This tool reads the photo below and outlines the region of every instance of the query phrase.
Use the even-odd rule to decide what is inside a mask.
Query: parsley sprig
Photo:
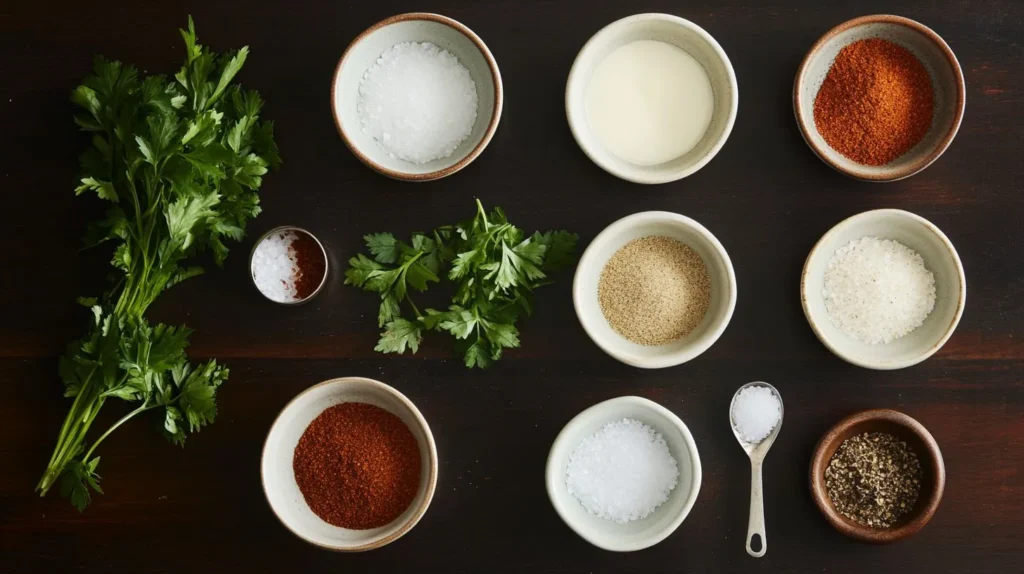
[[[100,492],[96,448],[117,428],[142,412],[160,411],[163,432],[173,444],[183,445],[189,432],[195,432],[216,418],[215,392],[228,377],[228,369],[213,360],[193,367],[184,355],[191,329],[162,325],[151,326],[143,314],[162,291],[204,271],[186,261],[200,252],[209,251],[219,266],[229,252],[224,240],[241,240],[247,222],[260,212],[257,190],[267,169],[280,163],[271,123],[258,121],[263,102],[255,91],[244,91],[232,81],[248,57],[248,48],[220,56],[198,45],[192,18],[181,32],[188,55],[184,65],[172,80],[159,75],[141,78],[134,67],[98,58],[93,72],[72,92],[72,100],[82,111],[74,117],[81,129],[92,134],[91,144],[81,158],[82,174],[75,194],[92,193],[111,203],[105,218],[90,226],[86,245],[112,244],[116,282],[104,297],[79,299],[92,312],[88,335],[70,345],[58,364],[66,395],[74,399],[45,472],[36,489],[44,496],[59,480],[61,493],[81,511],[91,501],[91,491]],[[108,398],[136,405],[88,446],[85,436]]]
[[[350,259],[345,282],[380,295],[378,322],[384,330],[375,350],[385,353],[417,352],[425,331],[442,331],[452,335],[467,367],[485,368],[501,357],[504,349],[518,347],[520,343],[517,321],[533,312],[533,290],[550,282],[549,274],[572,263],[578,236],[565,231],[536,232],[529,236],[510,223],[500,207],[488,213],[477,199],[477,212],[473,219],[456,225],[439,227],[428,234],[414,232],[409,243],[398,240],[390,233],[376,233],[364,237],[372,258],[361,253]],[[419,309],[413,301],[410,291],[425,292],[430,283],[440,283],[443,276],[456,285],[448,310]],[[403,316],[403,302],[413,312]]]

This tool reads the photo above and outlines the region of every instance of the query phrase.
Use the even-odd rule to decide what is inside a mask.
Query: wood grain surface
[[[504,0],[233,2],[61,2],[13,0],[0,7],[0,261],[0,572],[529,572],[1011,572],[1024,561],[1024,266],[1024,161],[1024,3],[1015,0],[713,1]],[[191,358],[215,357],[231,364],[231,381],[221,390],[219,420],[179,449],[166,443],[151,421],[132,421],[101,447],[104,494],[82,515],[57,496],[40,499],[33,493],[67,409],[56,373],[56,357],[87,320],[72,298],[101,290],[109,253],[78,251],[85,223],[101,212],[98,200],[72,195],[77,155],[86,141],[72,124],[69,91],[90,68],[94,53],[131,62],[144,71],[174,73],[185,53],[177,30],[192,13],[202,42],[218,50],[250,45],[252,53],[239,80],[264,94],[266,118],[275,120],[284,167],[265,179],[264,210],[225,266],[161,295],[150,318],[193,326]],[[431,337],[417,356],[382,356],[372,351],[378,334],[374,296],[341,285],[341,269],[369,231],[409,232],[471,216],[473,197],[505,208],[514,222],[530,229],[569,228],[586,244],[609,222],[636,211],[662,209],[692,216],[716,234],[733,257],[740,294],[733,321],[715,346],[687,365],[652,372],[627,367],[604,355],[582,332],[572,309],[569,272],[539,294],[537,315],[522,328],[523,347],[486,372],[469,372],[451,355],[448,341]],[[288,399],[315,382],[347,374],[372,377],[393,385],[415,401],[433,428],[442,464],[437,493],[423,520],[408,536],[383,549],[360,555],[331,554],[302,543],[277,522],[264,500],[257,471],[262,443],[271,421]],[[739,115],[729,142],[709,165],[684,181],[650,188],[617,180],[593,165],[576,146],[564,119],[565,78],[578,50],[595,31],[617,18],[647,10],[690,18],[719,40],[734,64],[740,87]],[[505,112],[494,140],[478,161],[449,179],[417,185],[388,180],[363,167],[344,147],[332,124],[328,95],[333,66],[349,41],[362,29],[392,14],[419,10],[437,11],[467,24],[486,41],[500,65],[506,92]],[[890,12],[919,20],[943,35],[963,65],[968,93],[964,126],[946,154],[925,172],[905,181],[874,186],[844,178],[819,161],[800,139],[789,100],[796,65],[817,37],[846,18]],[[968,280],[966,312],[950,343],[925,363],[896,372],[874,372],[842,363],[816,340],[799,309],[798,278],[807,251],[828,228],[851,214],[884,206],[920,213],[946,232],[963,258]],[[704,481],[696,506],[676,533],[648,551],[616,555],[593,548],[564,526],[548,502],[542,479],[547,451],[560,428],[579,411],[603,399],[633,394],[653,399],[679,415],[691,429],[703,457]],[[872,547],[845,538],[830,527],[811,501],[806,475],[813,447],[826,428],[855,409],[896,408],[923,422],[942,447],[949,476],[945,496],[933,521],[917,536],[892,546]],[[264,301],[246,278],[246,256],[253,237],[279,224],[296,224],[317,232],[333,257],[326,291],[308,306],[285,308]],[[760,561],[744,553],[749,488],[748,461],[728,429],[727,408],[734,389],[754,379],[773,383],[785,398],[787,418],[764,469],[769,551]],[[122,412],[111,403],[100,417],[109,423]]]

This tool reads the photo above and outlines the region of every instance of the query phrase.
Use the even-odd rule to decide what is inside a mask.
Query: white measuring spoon
[[[751,488],[748,530],[746,537],[746,552],[753,557],[761,557],[765,554],[767,547],[766,531],[764,515],[763,500],[762,469],[763,460],[778,434],[782,424],[784,412],[781,395],[772,385],[762,382],[751,382],[740,387],[734,395],[729,407],[729,422],[735,436],[741,446],[748,455],[751,462]],[[779,421],[768,435],[758,443],[750,443],[743,439],[738,432],[732,418],[733,408],[740,392],[747,388],[753,386],[768,387],[779,400],[780,406],[780,416]],[[756,551],[751,547],[755,536],[760,536],[760,549]]]

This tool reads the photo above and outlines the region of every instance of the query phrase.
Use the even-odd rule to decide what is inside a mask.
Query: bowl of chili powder
[[[405,535],[421,518],[430,504],[436,485],[438,466],[436,448],[431,431],[421,413],[411,401],[397,390],[381,382],[365,378],[349,377],[330,380],[313,386],[299,394],[286,405],[272,425],[264,446],[261,467],[263,488],[271,509],[284,526],[300,538],[314,545],[335,551],[356,552],[379,548]]]
[[[857,179],[876,182],[895,181],[918,173],[928,167],[949,147],[959,128],[965,110],[965,88],[962,70],[952,50],[940,36],[923,24],[900,16],[874,15],[852,19],[831,29],[814,44],[799,67],[794,84],[793,103],[796,121],[804,139],[820,159],[836,170]]]

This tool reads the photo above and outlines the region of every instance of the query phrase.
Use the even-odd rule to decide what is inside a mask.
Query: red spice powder
[[[407,426],[396,416],[375,405],[350,402],[328,408],[309,424],[294,451],[293,468],[297,484],[311,510],[331,525],[353,529],[369,529],[386,525],[402,514],[410,505],[417,492],[421,476],[421,458],[417,441]]]
[[[326,263],[323,251],[315,239],[307,233],[295,232],[295,238],[290,246],[290,250],[295,256],[296,266],[295,275],[296,299],[301,300],[307,298],[321,285],[326,269]]]
[[[923,139],[931,125],[933,114],[933,89],[929,74],[918,58],[905,48],[887,40],[874,38],[857,41],[843,48],[836,57],[815,99],[813,112],[817,129],[830,147],[851,160],[864,165],[885,165],[909,151]]]

